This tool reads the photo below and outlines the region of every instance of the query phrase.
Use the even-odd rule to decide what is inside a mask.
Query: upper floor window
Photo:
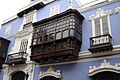
[[[26,52],[27,50],[28,40],[27,39],[23,39],[21,42],[20,48],[19,52]]]
[[[56,5],[50,8],[50,16],[52,16],[56,14],[60,14],[59,13],[60,4],[59,4],[57,5]]]
[[[109,16],[111,13],[111,11],[106,11],[106,12],[101,9],[99,9],[96,13],[96,14],[91,16],[92,24],[92,36],[98,36],[106,34],[111,34],[110,27],[110,21]]]
[[[26,24],[32,22],[33,20],[34,15],[34,11],[30,12],[25,15],[25,22]]]
[[[11,31],[12,25],[8,25],[5,30],[5,33],[3,34],[9,34]]]

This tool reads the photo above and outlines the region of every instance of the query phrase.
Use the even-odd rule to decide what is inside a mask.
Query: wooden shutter
[[[25,39],[21,41],[20,49],[19,52],[26,52],[28,43],[28,41],[29,40]]]
[[[109,34],[108,24],[108,20],[107,16],[105,16],[101,18],[102,20],[102,26],[103,34]]]
[[[95,36],[97,36],[101,35],[101,31],[100,24],[100,18],[98,18],[94,20],[95,26]]]

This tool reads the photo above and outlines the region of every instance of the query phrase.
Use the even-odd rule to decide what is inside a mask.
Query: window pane
[[[21,41],[20,49],[19,52],[26,52],[28,43],[28,41],[29,40],[25,39]]]
[[[56,35],[56,39],[61,39],[61,32],[58,32]]]
[[[74,30],[72,28],[70,31],[70,36],[74,36]]]
[[[95,35],[97,36],[101,35],[100,23],[100,19],[98,18],[99,19],[95,19]]]
[[[63,33],[63,38],[68,37],[68,30],[64,30]]]
[[[103,16],[105,17],[102,17],[102,22],[103,34],[108,34],[109,32],[108,25],[108,21],[107,16]]]

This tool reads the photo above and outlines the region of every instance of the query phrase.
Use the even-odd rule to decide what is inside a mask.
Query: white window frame
[[[27,21],[26,16],[29,14],[33,14],[33,17],[32,22],[36,22],[37,21],[37,17],[36,13],[37,15],[37,10],[36,10],[29,12],[29,13],[24,15],[23,17],[23,21],[19,30],[20,32],[22,30],[24,25],[27,24],[26,19]]]
[[[4,34],[9,34],[11,32],[12,26],[11,24],[7,26],[5,30]]]
[[[50,9],[50,14],[49,15],[50,17],[54,15],[59,14],[60,10],[60,4],[59,4],[52,6]]]
[[[90,16],[90,20],[92,20],[92,37],[95,37],[95,19],[99,18],[100,19],[100,23],[101,35],[103,35],[102,21],[101,17],[107,16],[108,28],[110,36],[111,35],[110,22],[110,17],[108,17],[112,14],[111,10],[103,11],[100,7],[100,10],[99,8],[95,15]]]
[[[25,20],[25,24],[35,21],[36,15],[35,17],[36,10],[35,10],[33,11],[32,11],[24,15]],[[30,20],[30,18],[31,18],[31,19]]]

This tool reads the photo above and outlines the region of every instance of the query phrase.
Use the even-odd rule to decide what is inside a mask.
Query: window
[[[23,71],[20,71],[16,72],[13,74],[12,75],[11,80],[25,80],[25,73]]]
[[[4,35],[5,34],[9,34],[11,31],[12,25],[10,25],[6,27]]]
[[[50,16],[52,16],[58,14],[59,14],[59,12],[60,4],[59,4],[57,5],[56,5],[50,8]]]
[[[92,79],[93,80],[120,80],[120,74],[112,72],[110,72],[104,71],[106,72],[101,72],[96,74],[91,77]]]
[[[69,34],[68,30],[64,30],[63,33],[63,38],[68,37],[68,32]]]
[[[32,22],[33,20],[34,15],[35,11],[32,11],[30,12],[25,15],[25,24]]]
[[[98,36],[106,34],[111,34],[110,27],[110,23],[109,16],[111,13],[111,11],[107,11],[105,12],[101,9],[99,9],[96,15],[91,16],[92,22],[92,35],[94,36]]]
[[[23,39],[21,42],[20,48],[19,52],[26,52],[28,43],[28,40],[27,39]]]
[[[56,35],[56,40],[59,39],[61,39],[61,32],[57,32]]]

